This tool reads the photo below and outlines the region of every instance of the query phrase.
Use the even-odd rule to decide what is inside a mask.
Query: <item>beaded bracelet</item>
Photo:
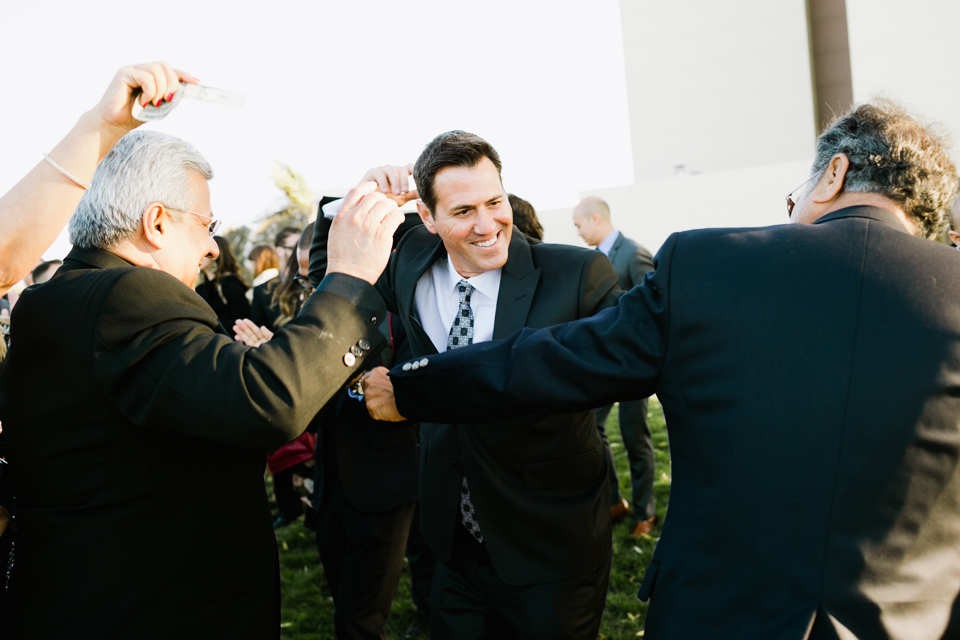
[[[89,187],[89,186],[80,181],[69,172],[53,160],[48,154],[44,153],[43,158],[53,167],[63,175],[80,187],[86,191]]]

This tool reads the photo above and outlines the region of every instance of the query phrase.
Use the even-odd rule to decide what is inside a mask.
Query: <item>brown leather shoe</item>
[[[631,534],[632,537],[636,537],[647,536],[652,531],[658,520],[657,516],[656,515],[646,520],[638,521],[635,528]]]
[[[613,522],[616,522],[624,517],[628,513],[629,509],[629,503],[625,499],[621,499],[620,503],[617,504],[611,507],[611,518]]]

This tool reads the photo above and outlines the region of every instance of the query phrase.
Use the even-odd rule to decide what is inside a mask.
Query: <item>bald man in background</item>
[[[640,283],[647,272],[654,269],[652,257],[649,251],[615,229],[611,223],[609,205],[603,200],[593,195],[581,200],[573,212],[573,221],[581,237],[608,257],[618,274],[618,286],[626,292]],[[656,524],[655,503],[653,491],[654,457],[651,434],[647,421],[647,399],[619,402],[619,422],[622,439],[630,464],[633,509],[637,522],[631,535],[648,534]],[[622,497],[611,450],[605,428],[607,418],[612,408],[612,404],[596,409],[597,426],[610,461],[611,503],[611,517],[616,521],[628,512],[628,502]]]

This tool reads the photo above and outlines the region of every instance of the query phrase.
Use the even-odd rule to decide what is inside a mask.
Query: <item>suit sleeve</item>
[[[103,392],[129,421],[143,428],[172,431],[235,445],[273,449],[299,436],[322,406],[384,346],[386,340],[376,326],[386,318],[380,295],[367,283],[339,273],[324,279],[298,315],[264,345],[251,349],[216,331],[216,318],[192,291],[162,272],[133,268],[113,286],[99,315],[93,368]],[[352,348],[361,356],[344,358]]]
[[[632,286],[636,286],[642,282],[646,273],[655,270],[653,259],[649,252],[642,247],[637,246],[634,252],[631,254],[629,262],[629,270]]]
[[[676,239],[676,234],[666,241],[656,259],[657,270],[637,287],[620,297],[616,305],[588,318],[539,330],[525,329],[502,341],[487,342],[429,357],[427,365],[405,371],[401,365],[390,371],[399,412],[411,421],[477,423],[543,412],[571,412],[588,410],[611,402],[644,398],[654,393],[667,353],[669,333],[669,282],[670,262]],[[470,412],[463,411],[463,389],[469,389]]]
[[[623,292],[618,285],[618,275],[609,260],[602,253],[595,251],[590,251],[581,276],[581,302],[580,317],[589,317],[602,310],[616,305]]]
[[[328,239],[333,220],[325,218],[321,208],[315,222],[313,239],[311,244],[309,264],[309,277],[311,284],[316,285],[322,281],[326,273],[328,261]],[[393,251],[387,267],[378,280],[375,286],[388,310],[394,313],[398,313],[395,301],[394,290],[392,286],[392,274],[395,273],[397,251]]]

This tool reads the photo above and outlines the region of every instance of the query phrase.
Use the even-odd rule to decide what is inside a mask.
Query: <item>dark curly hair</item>
[[[854,107],[851,111],[836,118],[818,138],[816,156],[810,175],[815,175],[825,168],[833,156],[841,152],[849,158],[850,166],[845,178],[844,191],[854,193],[876,193],[896,201],[915,224],[921,237],[934,238],[950,223],[950,208],[960,188],[956,167],[948,155],[946,139],[921,124],[898,105],[888,101],[876,101]]]

